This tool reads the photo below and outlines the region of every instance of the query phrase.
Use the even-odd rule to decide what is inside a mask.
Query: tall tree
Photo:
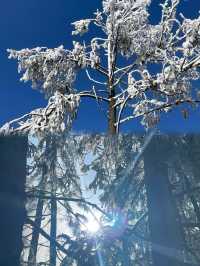
[[[1,169],[0,174],[0,211],[1,215],[0,224],[0,265],[9,266],[15,265],[20,266],[20,255],[23,247],[22,238],[22,230],[25,220],[26,216],[25,205],[25,192],[26,170],[27,136],[4,136],[0,135],[0,165]]]
[[[28,159],[29,163],[29,174],[27,177],[27,182],[26,191],[28,199],[27,206],[28,220],[29,218],[33,222],[31,239],[30,241],[30,233],[28,228],[24,231],[24,235],[27,245],[29,254],[28,259],[28,265],[35,265],[39,258],[38,252],[41,247],[42,243],[41,239],[39,238],[40,232],[37,228],[45,228],[49,223],[49,229],[47,228],[49,232],[51,241],[49,251],[46,247],[45,252],[49,253],[49,260],[51,265],[55,265],[57,256],[55,241],[58,233],[57,226],[57,222],[60,217],[57,212],[61,212],[59,199],[58,201],[55,195],[60,195],[69,200],[74,197],[81,198],[81,191],[75,167],[75,159],[73,151],[74,142],[72,138],[69,136],[66,143],[66,136],[62,136],[56,137],[50,134],[50,135],[41,136],[40,138],[33,138],[30,144],[30,150]],[[67,219],[70,220],[73,213],[73,208],[67,201],[66,204],[62,209],[63,215],[67,212]],[[27,252],[24,252],[24,261],[26,261],[26,256]],[[26,223],[29,225],[30,221]],[[59,206],[57,211],[58,204]]]
[[[183,265],[182,256],[182,251],[183,239],[181,233],[175,206],[175,201],[173,197],[169,179],[169,158],[172,157],[175,150],[174,139],[166,136],[156,136],[147,147],[144,153],[145,176],[144,174],[146,189],[147,191],[149,224],[152,247],[152,257],[154,266],[158,266],[162,263],[163,266],[168,265],[179,266]]]
[[[165,0],[162,5],[161,18],[157,25],[151,25],[149,18],[149,10],[150,0],[102,0],[102,11],[97,10],[92,19],[85,19],[71,23],[76,29],[71,33],[75,35],[80,34],[81,36],[88,31],[91,23],[97,27],[99,36],[90,36],[91,40],[86,39],[81,42],[74,41],[72,50],[65,49],[63,45],[53,49],[41,47],[30,49],[23,49],[19,51],[9,49],[9,58],[17,58],[19,65],[19,71],[24,73],[21,80],[25,82],[31,81],[33,87],[41,89],[49,100],[47,107],[38,109],[6,124],[4,130],[18,126],[15,130],[28,131],[41,131],[49,130],[53,132],[63,131],[70,128],[73,120],[76,116],[78,106],[84,98],[91,98],[100,103],[104,102],[107,106],[108,118],[108,132],[114,134],[118,132],[121,124],[134,118],[141,117],[141,121],[147,128],[156,124],[159,120],[161,111],[168,112],[174,107],[184,105],[183,112],[186,116],[185,103],[190,107],[199,103],[199,95],[193,81],[199,79],[199,31],[200,17],[193,19],[186,19],[183,15],[178,16],[176,12],[180,0]],[[86,91],[75,87],[75,80],[84,70],[86,81],[91,89]]]
[[[33,229],[32,233],[32,237],[30,245],[29,253],[28,258],[28,266],[34,266],[36,263],[36,259],[38,247],[39,239],[39,234],[38,227],[41,227],[42,223],[43,214],[44,202],[44,201],[41,196],[42,196],[43,192],[45,189],[45,183],[47,179],[46,166],[47,165],[43,164],[42,169],[42,176],[41,181],[39,185],[40,191],[36,209],[35,216],[35,222],[36,226]]]

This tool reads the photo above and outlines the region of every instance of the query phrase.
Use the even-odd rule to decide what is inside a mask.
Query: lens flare
[[[100,219],[97,215],[92,213],[88,213],[86,217],[87,219],[87,220],[82,227],[82,230],[85,231],[89,232],[89,233],[93,234],[97,233],[100,229],[100,223],[99,219]]]
[[[100,227],[100,225],[98,221],[93,217],[87,220],[89,221],[86,223],[87,230],[92,233],[95,233],[99,231]]]

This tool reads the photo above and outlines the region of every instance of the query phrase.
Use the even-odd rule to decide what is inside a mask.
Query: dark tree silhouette
[[[25,220],[25,191],[26,169],[27,138],[28,137],[22,136],[0,136],[0,218],[0,266],[20,266],[20,256],[23,245],[22,242],[22,228],[24,224]]]

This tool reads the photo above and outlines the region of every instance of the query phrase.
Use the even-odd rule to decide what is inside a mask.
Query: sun
[[[97,233],[100,229],[101,226],[100,225],[99,217],[95,214],[89,213],[87,215],[87,221],[82,228],[84,231],[88,231],[89,233],[93,234]]]

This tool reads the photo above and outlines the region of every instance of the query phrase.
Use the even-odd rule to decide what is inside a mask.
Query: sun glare
[[[100,227],[100,222],[98,221],[98,217],[96,215],[88,214],[87,217],[87,221],[84,226],[83,230],[87,230],[89,232],[94,234],[95,233],[99,231]]]

